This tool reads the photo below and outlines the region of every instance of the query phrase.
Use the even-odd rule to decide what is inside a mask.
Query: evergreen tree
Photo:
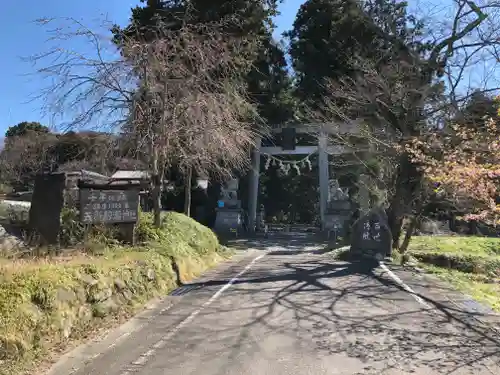
[[[407,3],[394,0],[368,0],[363,3],[355,0],[307,0],[298,11],[293,27],[286,35],[290,41],[290,53],[297,81],[296,93],[299,98],[315,101],[327,94],[323,86],[325,79],[339,80],[347,76],[351,76],[358,71],[355,59],[368,61],[380,65],[401,57],[402,48],[423,49],[418,38],[421,32],[422,26],[415,18],[407,13]]]
[[[482,91],[477,91],[472,94],[464,107],[456,117],[455,115],[454,121],[460,124],[464,124],[468,127],[477,129],[484,127],[486,118],[498,118],[498,112],[499,106],[497,101],[493,98],[486,95]]]
[[[5,134],[5,138],[10,138],[18,136],[23,136],[30,132],[41,133],[45,134],[50,132],[49,128],[43,125],[38,122],[28,122],[24,121],[16,125],[9,127]]]
[[[299,98],[316,100],[326,94],[322,86],[325,78],[337,79],[353,73],[351,59],[355,56],[368,53],[373,47],[373,41],[376,36],[368,26],[366,15],[358,2],[354,0],[308,0],[299,8],[292,30],[286,33],[290,43],[290,53],[297,81],[296,93]]]

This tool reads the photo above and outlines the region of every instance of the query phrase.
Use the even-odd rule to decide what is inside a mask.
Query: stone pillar
[[[216,219],[214,227],[214,231],[221,235],[228,235],[231,237],[238,236],[243,226],[243,211],[241,207],[241,201],[237,199],[237,196],[239,184],[239,179],[235,178],[230,180],[225,183],[221,190],[221,194],[216,211]]]
[[[320,209],[321,225],[323,231],[325,227],[325,217],[328,198],[329,171],[329,157],[327,147],[328,149],[328,138],[327,134],[322,132],[319,136],[318,142],[319,170]]]
[[[248,195],[249,199],[248,204],[248,230],[251,234],[255,232],[256,224],[257,209],[258,199],[259,185],[260,167],[260,155],[261,139],[259,138],[256,143],[257,145],[252,152],[252,166],[250,171],[249,186],[249,191]]]

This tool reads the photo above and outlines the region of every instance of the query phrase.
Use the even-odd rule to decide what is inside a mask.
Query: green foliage
[[[492,97],[486,95],[479,91],[474,92],[466,103],[463,109],[457,114],[453,120],[453,123],[457,123],[462,125],[466,125],[467,127],[476,129],[485,127],[485,120],[491,118],[496,119],[498,118],[499,102]]]
[[[439,253],[469,254],[473,254],[481,256],[485,256],[500,255],[500,238],[480,237],[459,237],[437,236],[415,236],[412,240],[409,250],[413,252],[422,252],[435,251]]]
[[[328,93],[323,85],[325,79],[338,80],[360,72],[359,60],[381,65],[396,58],[401,59],[401,54],[407,48],[420,50],[424,49],[417,38],[421,33],[422,25],[406,11],[407,3],[393,0],[375,0],[362,3],[355,0],[308,0],[300,8],[292,28],[286,35],[290,41],[290,53],[297,78],[296,91],[297,96],[314,107],[318,100]]]
[[[277,9],[277,0],[266,0],[262,1],[244,0],[233,1],[221,0],[210,1],[198,0],[191,1],[183,0],[157,1],[149,1],[141,0],[142,6],[137,6],[131,10],[130,24],[123,29],[116,24],[112,31],[115,37],[115,41],[119,46],[123,41],[120,36],[131,38],[139,38],[143,40],[148,40],[158,34],[150,32],[159,25],[169,25],[170,30],[177,30],[183,22],[195,24],[208,23],[223,23],[226,33],[232,36],[247,37],[261,37],[272,25],[272,17],[276,15]]]
[[[258,58],[254,61],[252,69],[248,74],[246,78],[250,97],[257,106],[260,116],[270,124],[281,124],[287,122],[294,116],[297,105],[292,95],[292,82],[288,74],[287,65],[283,48],[272,39],[270,31],[263,42]]]
[[[490,257],[468,254],[454,254],[434,252],[425,252],[421,253],[411,253],[412,256],[421,262],[444,268],[452,269],[467,273],[480,273],[496,275],[500,266],[500,258],[496,257]]]
[[[478,273],[495,276],[500,276],[500,239],[496,238],[478,237],[436,237],[418,236],[413,238],[409,248],[409,254],[421,262],[439,267],[457,270],[461,272],[470,273]]]
[[[315,101],[325,94],[322,84],[325,78],[337,79],[352,74],[352,58],[359,55],[364,56],[368,55],[374,50],[376,37],[359,2],[352,0],[308,0],[300,8],[293,25],[293,29],[286,33],[290,41],[290,53],[294,70],[297,76],[297,95],[303,100]]]
[[[0,200],[0,221],[5,223],[14,224],[27,224],[29,217],[29,206],[21,204],[8,204]]]
[[[500,312],[500,288],[499,279],[480,273],[466,273],[456,270],[431,265],[423,264],[425,270],[450,284],[458,290],[477,301],[491,307],[495,312]]]
[[[65,247],[78,245],[82,245],[85,251],[94,254],[101,254],[106,252],[111,248],[119,244],[120,234],[118,227],[111,225],[98,225],[86,226],[80,222],[78,209],[64,207],[61,213],[61,224],[59,238],[60,246]]]
[[[42,125],[38,122],[22,122],[14,126],[9,127],[5,134],[5,137],[10,138],[18,136],[25,136],[28,132],[43,133],[49,133],[50,131],[48,127]]]
[[[34,175],[42,170],[50,170],[57,166],[62,170],[76,170],[85,169],[103,173],[113,172],[118,168],[140,166],[140,161],[131,161],[126,158],[128,150],[123,150],[120,146],[118,137],[110,133],[89,131],[79,132],[69,132],[61,134],[45,133],[39,135],[28,131],[21,137],[11,137],[0,154],[0,173],[4,181],[19,189],[31,189]]]
[[[83,242],[85,235],[85,227],[80,221],[79,214],[77,210],[68,208],[63,208],[61,215],[61,221],[60,234],[59,236],[61,244],[68,246]]]
[[[277,166],[270,166],[268,170],[262,172],[260,179],[261,188],[260,197],[260,203],[264,205],[267,219],[273,222],[286,223],[291,223],[314,224],[319,222],[319,190],[318,188],[319,180],[318,170],[315,166],[310,172],[307,167],[302,167],[300,176],[293,170],[287,175],[282,174]],[[291,156],[288,160],[300,160],[304,156]],[[311,161],[315,164],[315,158]]]
[[[102,158],[106,159],[114,142],[113,136],[107,133],[95,132],[82,132],[78,133],[71,131],[60,135],[59,134],[57,141],[54,146],[52,152],[57,163],[62,165],[71,162],[85,160],[91,162],[100,162]]]

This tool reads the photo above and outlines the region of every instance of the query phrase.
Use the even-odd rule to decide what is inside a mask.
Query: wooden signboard
[[[136,223],[138,219],[139,193],[138,189],[118,190],[102,190],[87,188],[81,188],[79,193],[80,197],[80,219],[83,224],[95,224],[100,223],[104,224],[127,223]]]

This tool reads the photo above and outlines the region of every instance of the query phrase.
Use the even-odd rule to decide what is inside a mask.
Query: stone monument
[[[384,209],[380,208],[374,208],[366,214],[362,216],[353,224],[351,236],[351,255],[354,257],[361,257],[373,258],[381,260],[390,255],[392,246],[392,235],[388,223],[387,216]]]
[[[234,237],[238,236],[238,233],[241,232],[243,224],[243,211],[241,208],[241,202],[238,198],[239,179],[232,179],[225,183],[221,188],[220,197],[218,201],[218,206],[216,209],[216,218],[214,227],[214,231],[222,235]]]
[[[344,237],[346,233],[346,226],[352,214],[352,207],[347,189],[342,189],[336,179],[329,180],[329,187],[327,205],[325,213],[325,227],[323,228],[328,234],[328,238],[332,240],[332,236],[336,237]]]

